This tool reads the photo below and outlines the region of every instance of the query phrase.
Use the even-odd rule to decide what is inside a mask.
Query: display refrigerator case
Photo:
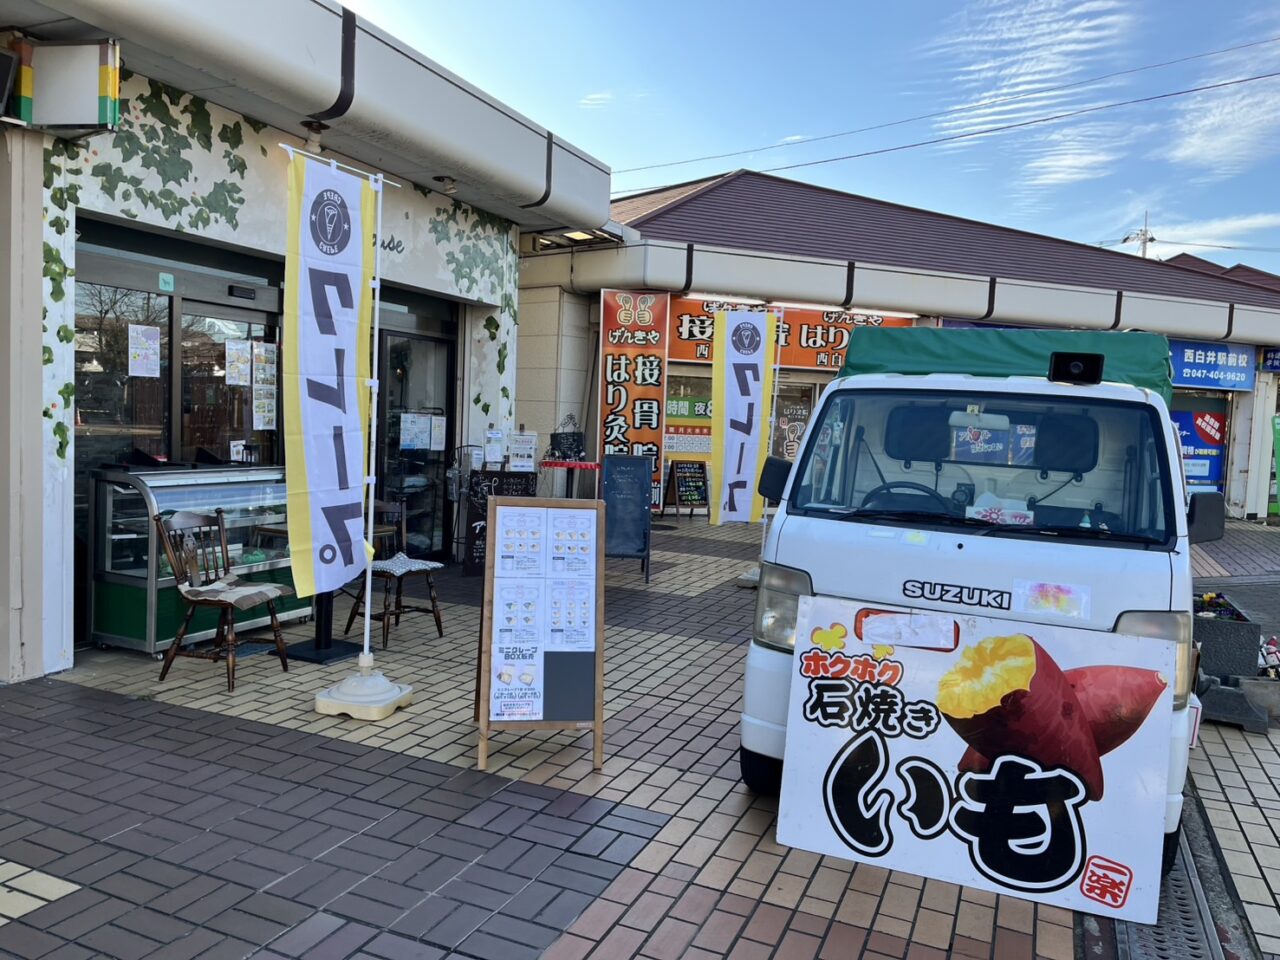
[[[135,470],[107,469],[93,471],[89,512],[89,547],[92,564],[89,597],[91,638],[96,644],[136,649],[155,654],[169,648],[186,612],[153,520],[158,513],[167,516],[180,511],[208,514],[223,509],[233,574],[247,581],[274,582],[293,586],[286,528],[286,491],[282,467],[240,467]],[[197,608],[187,637],[197,641],[215,637],[218,613],[212,608]],[[311,616],[311,600],[288,596],[276,601],[281,622]],[[270,624],[266,606],[236,612],[236,633]]]

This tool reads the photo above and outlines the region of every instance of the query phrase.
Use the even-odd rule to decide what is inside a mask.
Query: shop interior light
[[[590,241],[598,238],[593,234],[585,231],[569,231],[562,234],[568,239],[576,241]]]

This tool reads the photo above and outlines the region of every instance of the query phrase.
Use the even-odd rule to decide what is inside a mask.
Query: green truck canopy
[[[1091,353],[1104,355],[1102,381],[1129,384],[1159,393],[1168,405],[1172,397],[1170,350],[1166,337],[1152,333],[1017,329],[882,328],[860,327],[852,331],[841,376],[890,373],[913,375],[947,373],[997,377],[1022,376],[1047,378],[1050,358],[1054,352]]]

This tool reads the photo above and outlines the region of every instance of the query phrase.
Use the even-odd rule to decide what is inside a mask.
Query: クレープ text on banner
[[[372,315],[377,193],[373,182],[295,152],[290,161],[283,376],[288,527],[294,584],[300,598],[338,589],[365,570],[369,549],[363,538]]]

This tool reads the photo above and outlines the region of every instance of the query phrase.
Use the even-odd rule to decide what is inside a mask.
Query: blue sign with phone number
[[[1169,339],[1173,372],[1172,381],[1174,386],[1208,389],[1250,391],[1254,388],[1256,359],[1254,347],[1232,344]]]

